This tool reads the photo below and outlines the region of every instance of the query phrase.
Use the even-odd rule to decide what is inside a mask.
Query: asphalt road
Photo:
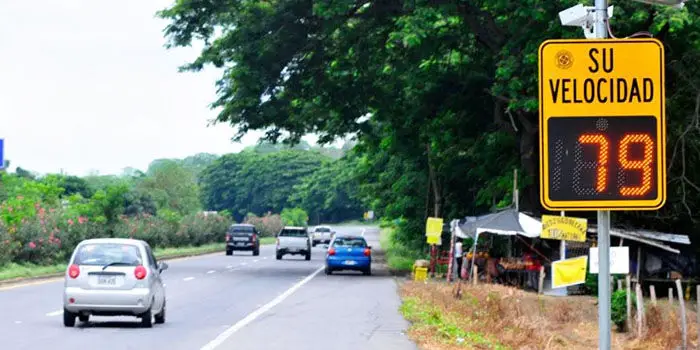
[[[21,286],[0,287],[0,349],[140,349],[158,347],[165,349],[211,350],[216,349],[310,350],[321,349],[417,349],[403,334],[408,325],[398,312],[399,300],[394,279],[378,266],[373,266],[373,276],[350,273],[326,276],[322,270],[325,249],[320,246],[314,249],[311,261],[306,261],[300,256],[286,256],[281,262],[274,259],[274,246],[262,246],[260,256],[254,257],[248,252],[235,252],[233,257],[220,254],[171,261],[163,276],[166,287],[168,310],[166,323],[149,329],[139,328],[136,317],[92,317],[89,323],[66,329],[62,324],[62,280]],[[378,247],[378,228],[336,227],[338,233],[364,233],[371,245]]]

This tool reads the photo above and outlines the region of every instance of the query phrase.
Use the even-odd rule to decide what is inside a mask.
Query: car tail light
[[[331,255],[331,256],[336,254],[336,250],[334,248],[330,248],[328,251],[328,254]]]
[[[251,237],[251,242],[255,242],[255,241],[257,237],[254,233]]]
[[[134,275],[137,279],[141,280],[145,278],[147,273],[147,271],[145,267],[143,266],[137,266],[134,271]]]
[[[278,237],[276,240],[276,244],[279,248],[280,243],[280,239]]]
[[[366,256],[370,256],[371,254],[371,250],[369,248],[365,248],[364,251],[364,255]]]
[[[73,279],[77,278],[80,274],[80,270],[78,265],[74,264],[72,266],[71,264],[68,270],[69,277]]]
[[[226,234],[225,238],[227,243],[228,242],[231,240],[231,236],[230,234]]]

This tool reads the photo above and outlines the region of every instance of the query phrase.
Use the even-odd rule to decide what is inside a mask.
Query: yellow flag
[[[564,260],[556,261],[552,263],[552,288],[558,288],[580,284],[584,283],[586,278],[586,271],[588,263],[588,255]]]
[[[426,235],[429,236],[441,236],[442,232],[443,224],[443,219],[441,218],[437,218],[429,217],[426,222]]]

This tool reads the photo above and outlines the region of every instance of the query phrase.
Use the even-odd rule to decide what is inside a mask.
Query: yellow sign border
[[[663,45],[659,40],[651,38],[643,38],[641,39],[617,39],[601,40],[579,39],[553,39],[544,41],[540,46],[538,52],[538,88],[540,141],[539,145],[540,161],[540,202],[545,209],[552,211],[585,211],[608,210],[657,210],[664,206],[667,199],[666,184],[666,124],[665,113],[666,109],[665,96],[665,54]],[[543,50],[549,45],[590,45],[602,44],[613,45],[654,43],[659,49],[660,61],[660,113],[656,115],[657,131],[657,140],[660,140],[657,149],[657,198],[650,200],[592,200],[570,201],[558,201],[549,199],[549,182],[548,173],[549,162],[548,155],[545,151],[545,141],[548,137],[547,123],[545,123],[545,115],[543,99],[544,85],[543,73],[544,69]],[[625,117],[624,114],[612,117]]]

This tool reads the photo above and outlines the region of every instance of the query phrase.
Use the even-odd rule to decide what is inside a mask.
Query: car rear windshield
[[[328,228],[324,227],[319,227],[321,228],[317,228],[316,227],[315,232],[328,232],[332,231]]]
[[[229,229],[229,233],[253,233],[254,231],[254,227],[250,226],[233,226]]]
[[[80,265],[97,265],[101,266],[111,264],[116,264],[126,266],[136,266],[142,264],[140,251],[137,246],[128,244],[108,243],[98,243],[96,244],[87,244],[80,247],[74,259],[74,263]]]
[[[303,230],[298,230],[284,229],[280,232],[279,236],[292,237],[306,237],[308,236],[307,232]]]
[[[361,248],[366,247],[366,242],[363,238],[355,237],[342,237],[340,238],[336,238],[333,245],[335,246],[344,247],[356,247]]]

